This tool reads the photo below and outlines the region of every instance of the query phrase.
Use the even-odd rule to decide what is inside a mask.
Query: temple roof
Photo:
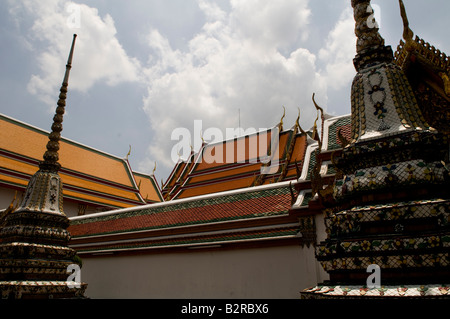
[[[221,242],[249,241],[267,239],[296,238],[299,230],[297,218],[289,217],[288,211],[291,205],[291,196],[289,184],[285,182],[271,185],[266,185],[243,190],[231,191],[176,200],[133,208],[71,218],[71,225],[69,229],[72,236],[71,246],[77,249],[78,253],[84,253],[151,248],[165,248],[183,245],[210,244]]]
[[[308,230],[304,230],[299,222],[299,216],[315,214],[307,208],[311,197],[311,182],[312,172],[316,164],[316,151],[320,144],[309,136],[311,132],[298,132],[295,128],[280,133],[280,144],[287,152],[280,152],[280,158],[284,160],[275,174],[275,178],[262,179],[261,184],[255,185],[254,171],[259,173],[262,163],[223,164],[213,163],[206,165],[197,160],[206,149],[220,144],[203,144],[202,152],[190,154],[194,160],[189,163],[181,161],[176,165],[167,183],[182,194],[189,194],[190,188],[173,182],[183,176],[192,189],[202,194],[183,198],[180,196],[164,202],[71,218],[70,232],[72,236],[71,246],[77,249],[80,254],[87,254],[154,249],[182,248],[206,245],[233,245],[245,243],[263,243],[285,241],[291,243],[308,242]],[[350,115],[324,119],[321,136],[330,150],[336,150],[342,147],[336,136],[340,131],[345,138],[350,138]],[[256,135],[248,135],[241,138],[248,141]],[[236,146],[236,140],[222,142]],[[219,191],[219,187],[226,186],[231,188]],[[201,184],[199,178],[204,178],[206,186]],[[285,168],[285,175],[279,174]],[[303,185],[295,191],[296,185]],[[267,132],[261,132],[264,137]]]
[[[301,132],[297,124],[290,129],[279,132],[272,129],[256,132],[232,139],[208,144],[204,142],[198,153],[192,153],[188,160],[178,162],[164,185],[162,191],[165,199],[184,198],[206,194],[284,181],[296,180],[301,172],[306,149],[309,143],[314,142],[306,132]],[[262,173],[267,162],[265,156],[274,150],[271,162],[277,168],[271,169],[266,173]],[[278,134],[277,145],[272,144],[272,134]]]
[[[401,41],[395,53],[395,62],[403,71],[412,87],[413,92],[423,113],[426,120],[438,131],[445,134],[450,134],[450,82],[449,78],[450,74],[450,60],[448,56],[432,45],[417,36],[413,39],[411,30],[408,28],[410,36]],[[408,23],[404,15],[405,25]]]
[[[117,211],[88,215],[83,218],[72,218],[71,234],[75,237],[82,236],[88,236],[129,231],[155,229],[240,219],[267,216],[267,214],[277,215],[286,213],[290,207],[290,193],[288,184],[284,183],[270,188],[264,187],[254,188],[250,191],[246,190],[218,193],[213,196],[209,195],[177,200]]]
[[[159,202],[163,201],[162,194],[160,188],[154,176],[155,175],[151,175],[138,172],[132,172],[140,193],[142,197],[145,201],[147,203]]]
[[[121,208],[161,201],[162,197],[158,186],[153,176],[133,172],[127,160],[100,151],[70,140],[62,138],[60,142],[59,161],[62,167],[59,172],[64,184],[64,198],[86,203],[113,208]],[[2,129],[0,133],[0,185],[11,187],[18,190],[24,190],[31,176],[36,172],[48,139],[48,132],[19,121],[4,115],[0,114],[0,121]]]

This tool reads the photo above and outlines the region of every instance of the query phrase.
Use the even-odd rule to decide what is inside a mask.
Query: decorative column
[[[450,180],[448,171],[445,166],[449,159],[449,135],[442,134],[425,121],[407,78],[400,67],[395,64],[391,48],[385,45],[374,20],[370,0],[351,0],[356,24],[357,52],[354,63],[357,72],[352,85],[352,140],[333,163],[338,173],[333,184],[328,186],[333,198],[322,198],[327,238],[317,246],[316,257],[330,277],[329,281],[302,292],[304,298],[378,297],[449,297],[450,275]],[[368,280],[374,268],[380,270],[373,276],[378,276],[378,283]]]
[[[62,183],[58,172],[61,166],[58,162],[59,143],[61,136],[64,109],[76,35],[74,35],[56,110],[43,162],[39,164],[39,169],[31,178],[19,207],[15,208],[11,205],[3,221],[3,226],[0,230],[0,292],[2,298],[70,298],[83,297],[87,284],[72,280],[79,277],[72,271],[78,271],[80,266],[80,260],[73,249],[68,247],[71,234],[67,231],[69,221],[63,210],[63,204]]]

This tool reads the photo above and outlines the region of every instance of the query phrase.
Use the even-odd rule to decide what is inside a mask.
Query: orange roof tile
[[[134,177],[138,186],[140,193],[147,203],[159,202],[163,201],[162,195],[159,186],[156,181],[154,175],[148,175],[140,173],[133,172]]]
[[[223,191],[243,188],[252,186],[293,179],[297,178],[297,168],[295,162],[301,167],[307,145],[306,134],[298,133],[296,126],[292,129],[281,132],[276,145],[271,145],[272,130],[263,131],[230,140],[209,144],[204,144],[196,155],[196,162],[178,163],[163,188],[163,194],[170,194],[170,199],[177,198],[184,198]],[[267,155],[274,151],[272,162],[280,166],[266,176],[261,171]]]
[[[59,173],[64,185],[64,196],[76,200],[93,203],[100,205],[119,208],[132,206],[146,203],[138,188],[135,177],[126,160],[108,154],[67,139],[62,138],[60,142],[59,161],[62,167]],[[24,189],[32,175],[38,170],[38,166],[45,151],[48,140],[48,132],[0,114],[0,183],[18,189]],[[151,191],[152,182],[145,182],[145,192],[148,197],[157,201],[159,190],[156,183],[154,184],[155,190]]]

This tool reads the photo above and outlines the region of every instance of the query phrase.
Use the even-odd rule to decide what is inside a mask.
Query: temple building
[[[394,55],[390,46],[386,46],[377,28],[367,22],[371,13],[369,0],[352,0],[356,24],[357,52],[354,63],[357,72],[352,85],[352,108],[351,137],[341,151],[333,154],[332,161],[336,174],[334,181],[326,181],[316,174],[316,200],[323,209],[327,236],[317,247],[316,256],[329,275],[329,280],[302,293],[305,298],[368,297],[448,297],[450,274],[450,218],[449,132],[450,108],[450,95],[448,78],[450,66],[447,56],[417,37],[413,39],[403,2],[399,1],[404,26],[403,39]],[[368,272],[373,274],[368,279]]]
[[[302,168],[305,163],[306,150],[308,145],[314,143],[318,138],[317,118],[313,127],[305,133],[299,123],[300,113],[296,120],[294,126],[285,130],[283,124],[284,114],[278,124],[269,129],[213,143],[203,143],[198,152],[192,152],[187,160],[179,160],[163,186],[162,193],[165,200],[178,199],[256,186],[285,181],[295,181],[300,177]],[[321,115],[321,122],[330,116],[323,114],[321,107],[317,106],[317,113]]]
[[[327,119],[318,106],[319,125],[313,125],[311,130],[305,131],[296,123],[292,128],[283,130],[281,121],[273,127],[280,128],[276,143],[281,151],[273,154],[271,163],[276,163],[276,168],[267,170],[268,164],[248,157],[244,161],[232,163],[212,162],[204,158],[213,153],[207,149],[226,150],[237,150],[239,141],[253,139],[255,134],[218,143],[204,144],[199,152],[192,154],[193,161],[179,161],[162,189],[167,199],[160,203],[84,216],[72,217],[69,230],[72,235],[71,245],[83,260],[84,268],[90,269],[82,275],[92,288],[89,297],[171,298],[299,298],[299,287],[307,287],[325,279],[326,275],[314,257],[314,248],[317,238],[316,227],[322,228],[323,221],[318,211],[309,210],[308,203],[311,198],[311,179],[316,164],[315,157],[319,136],[323,136],[331,149],[340,148],[337,131],[350,138],[350,115]],[[294,185],[300,181],[305,182],[304,188],[297,190]],[[268,131],[259,132],[259,138],[266,139]],[[321,133],[316,129],[323,124],[328,130]],[[221,148],[225,144],[232,145],[228,148]]]
[[[12,142],[0,155],[4,168],[0,170],[2,185],[24,190],[28,176],[32,175],[21,205],[12,205],[3,213],[5,226],[0,231],[0,247],[31,245],[30,238],[16,235],[12,229],[32,227],[26,213],[33,212],[37,216],[59,216],[50,227],[64,239],[48,238],[39,244],[49,246],[53,239],[58,251],[68,251],[63,262],[59,260],[59,269],[71,262],[82,265],[80,289],[78,294],[94,298],[368,298],[449,298],[450,281],[450,176],[449,172],[450,66],[448,57],[418,37],[414,38],[403,2],[399,1],[405,32],[396,52],[386,45],[375,24],[367,24],[371,13],[370,0],[351,0],[356,24],[357,52],[354,62],[356,73],[352,84],[350,114],[330,116],[316,103],[313,93],[310,107],[317,109],[317,119],[306,132],[299,124],[299,116],[292,127],[284,128],[284,117],[270,129],[214,143],[205,143],[185,160],[180,159],[160,190],[152,176],[133,173],[125,161],[56,137],[57,123],[48,137],[62,144],[59,151],[61,167],[55,158],[58,153],[51,142],[38,172],[33,175],[32,163],[37,163],[38,149],[22,154]],[[52,200],[42,207],[30,204],[37,179],[36,174],[50,174],[50,180],[65,182],[59,193],[59,209]],[[35,256],[7,254],[5,248],[1,257],[8,261],[0,269],[2,294],[9,296],[17,291],[2,284],[20,263],[35,261]],[[110,176],[88,164],[79,166],[70,158],[80,152],[96,156],[117,170]],[[74,203],[75,212],[82,202],[100,211],[83,214],[78,211],[67,218],[62,211],[63,194],[65,201]],[[37,138],[47,135],[0,116],[5,123],[13,124],[11,131],[22,129]],[[52,188],[40,187],[41,197],[50,200],[57,184]]]
[[[63,193],[65,214],[69,217],[159,202],[163,200],[160,188],[154,176],[133,171],[130,166],[127,158],[120,158],[67,139],[62,138],[60,142],[60,162],[62,167],[59,172],[64,185]],[[39,162],[46,144],[49,132],[32,126],[2,114],[0,116],[0,207],[7,207],[16,193],[18,198],[22,196],[31,177],[38,169]]]

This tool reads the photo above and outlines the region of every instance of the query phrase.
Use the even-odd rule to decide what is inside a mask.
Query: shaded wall
[[[85,295],[90,298],[145,298],[150,299],[161,298],[165,299],[184,298],[299,298],[301,290],[314,285],[322,281],[325,274],[315,259],[313,247],[301,247],[297,245],[262,248],[251,248],[228,250],[211,250],[207,251],[197,250],[179,253],[147,254],[128,256],[118,256],[108,255],[83,258],[83,267],[81,271],[81,280],[89,284]]]

